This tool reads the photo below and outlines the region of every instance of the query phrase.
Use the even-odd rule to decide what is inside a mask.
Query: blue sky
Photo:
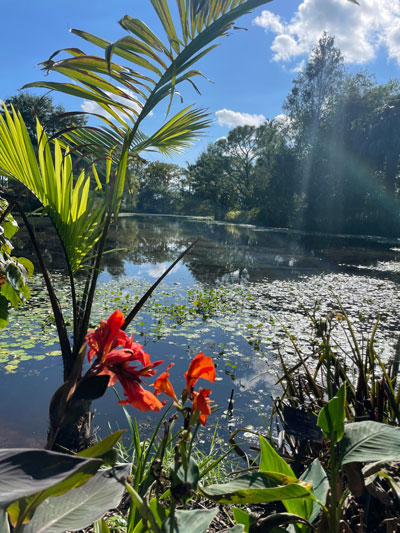
[[[297,70],[307,58],[310,51],[324,30],[336,36],[336,43],[342,51],[348,68],[353,71],[366,69],[375,74],[380,83],[399,76],[400,48],[400,0],[361,0],[359,8],[344,0],[275,0],[240,20],[239,25],[248,31],[238,30],[220,41],[221,46],[212,52],[198,66],[213,83],[201,79],[198,84],[202,95],[197,95],[188,85],[183,94],[185,103],[207,108],[215,120],[204,138],[193,148],[171,161],[183,165],[187,161],[193,161],[207,143],[225,135],[234,125],[259,124],[264,118],[273,118],[281,113],[282,102],[289,91]],[[158,31],[149,0],[70,0],[61,3],[56,0],[0,0],[3,24],[0,39],[0,57],[2,68],[0,99],[13,95],[26,83],[43,79],[43,74],[36,64],[46,59],[57,49],[74,46],[90,51],[85,42],[68,32],[70,27],[86,30],[111,41],[123,36],[124,32],[117,22],[125,14],[141,18],[154,30]],[[69,110],[81,109],[82,101],[53,93],[55,103],[61,103]],[[148,119],[145,128],[149,131],[160,123],[165,114],[161,111]]]

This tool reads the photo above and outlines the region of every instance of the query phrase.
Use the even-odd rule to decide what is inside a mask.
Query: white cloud
[[[291,122],[291,120],[289,116],[286,114],[282,113],[277,115],[276,115],[273,120],[276,123],[282,126],[283,127],[289,126]]]
[[[164,262],[166,263],[161,263],[153,265],[145,269],[146,272],[150,277],[155,278],[159,278],[165,271],[170,265],[170,263]],[[175,273],[180,267],[181,265],[177,264],[171,271],[171,273]]]
[[[86,100],[85,99],[81,105],[82,110],[89,113],[93,113],[101,115],[108,119],[113,121],[115,120],[113,116],[102,108],[97,102]],[[125,104],[139,112],[140,106],[134,102],[126,98],[113,94],[113,95],[106,90],[107,95],[112,96],[116,102]],[[126,121],[128,116],[120,110],[114,107],[116,114]],[[122,91],[131,97],[135,97],[134,93],[128,89],[120,87],[117,88]],[[149,117],[154,113],[150,112]]]
[[[265,116],[261,114],[251,114],[234,111],[226,109],[218,110],[215,114],[218,120],[218,124],[222,126],[225,125],[232,127],[242,126],[247,125],[259,127],[266,119]]]
[[[357,6],[345,0],[303,0],[289,22],[268,10],[264,10],[261,15],[254,19],[255,24],[276,35],[271,47],[274,61],[289,61],[309,53],[320,37],[323,31],[335,36],[335,42],[344,56],[346,62],[362,64],[374,59],[379,48],[385,47],[390,58],[395,58],[400,65],[400,0],[362,0],[361,5]]]

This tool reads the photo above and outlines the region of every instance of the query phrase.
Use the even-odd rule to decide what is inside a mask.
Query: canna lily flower
[[[122,405],[126,405],[129,404],[143,412],[150,410],[159,411],[167,403],[159,401],[153,393],[145,389],[141,385],[142,381],[141,376],[152,376],[155,374],[154,367],[161,363],[161,360],[140,370],[137,370],[129,365],[123,364],[115,369],[116,374],[123,388],[124,393],[127,398],[118,402]]]
[[[109,317],[107,321],[101,320],[99,327],[94,330],[90,330],[86,336],[87,341],[89,345],[88,359],[91,364],[94,355],[96,355],[100,362],[103,362],[109,352],[118,346],[124,344],[129,337],[120,329],[125,320],[122,311],[117,310]]]
[[[188,370],[185,374],[186,382],[186,390],[190,390],[197,382],[200,377],[214,383],[216,375],[215,368],[211,357],[206,357],[201,351],[191,362]]]
[[[141,345],[133,341],[133,336],[129,337],[125,332],[120,329],[124,322],[124,317],[122,312],[118,310],[111,315],[107,321],[102,320],[97,330],[90,330],[86,337],[89,347],[88,358],[91,363],[95,355],[96,356],[88,375],[110,375],[108,386],[112,386],[119,380],[123,388],[126,399],[118,402],[123,405],[129,404],[141,411],[151,410],[158,411],[166,404],[159,401],[154,394],[142,387],[143,377],[154,376],[155,372],[154,368],[163,362],[161,360],[151,364],[149,355],[143,350]],[[138,366],[138,362],[142,367]]]
[[[167,368],[156,380],[154,384],[155,391],[155,395],[163,393],[172,398],[176,404],[179,403],[172,385],[169,379],[170,375],[168,371],[175,363],[171,363]]]
[[[194,413],[195,416],[197,409],[200,414],[199,419],[202,425],[205,426],[207,418],[211,413],[211,408],[210,404],[211,400],[210,401],[209,397],[212,391],[209,389],[204,389],[200,388],[198,393],[193,391],[192,417]]]

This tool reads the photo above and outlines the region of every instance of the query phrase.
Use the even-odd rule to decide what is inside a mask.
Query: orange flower
[[[209,397],[212,391],[209,389],[204,389],[200,388],[198,393],[193,391],[193,396],[192,413],[194,413],[197,409],[200,413],[199,419],[202,425],[205,426],[207,418],[211,413],[210,401]]]
[[[139,376],[142,375],[154,375],[154,371],[148,367],[145,368],[141,371],[136,371],[130,367],[126,367],[121,369],[120,369],[117,375],[120,382],[121,382],[127,400],[118,401],[121,405],[125,405],[129,404],[134,407],[143,412],[150,410],[159,411],[167,403],[159,401],[153,393],[143,388],[140,384],[142,381]],[[151,365],[152,368],[155,365]]]
[[[172,398],[174,402],[179,403],[172,385],[169,379],[170,375],[168,371],[175,363],[171,363],[167,368],[156,380],[154,384],[155,391],[155,395],[163,393]]]
[[[188,370],[185,374],[186,382],[186,389],[189,390],[195,385],[199,378],[202,378],[214,383],[216,375],[215,368],[211,357],[206,357],[201,351],[191,362]]]
[[[149,355],[143,350],[141,345],[133,341],[133,336],[129,337],[120,328],[124,322],[124,317],[122,311],[115,311],[107,321],[102,320],[97,330],[90,330],[86,336],[89,346],[88,358],[90,363],[95,355],[96,356],[88,375],[110,375],[108,386],[112,386],[119,380],[123,388],[126,400],[118,402],[124,405],[129,404],[141,411],[151,410],[158,411],[166,404],[158,400],[153,393],[142,388],[143,377],[154,376],[155,372],[154,368],[163,362],[161,360],[151,364]],[[140,363],[143,368],[138,367],[135,363]]]
[[[124,343],[124,348],[132,350],[135,354],[135,360],[139,360],[142,364],[143,366],[147,366],[151,363],[149,354],[148,354],[143,350],[142,345],[139,344],[133,341],[133,335],[132,333],[131,337],[127,337]]]
[[[117,310],[111,315],[107,321],[101,320],[98,328],[94,330],[90,330],[86,336],[87,341],[89,345],[88,359],[90,363],[95,355],[103,362],[108,353],[113,349],[122,344],[129,338],[120,328],[124,323],[124,317],[121,311]]]

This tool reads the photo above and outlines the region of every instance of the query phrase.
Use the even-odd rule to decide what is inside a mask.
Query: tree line
[[[124,198],[123,208],[128,211],[188,214],[212,216],[218,219],[313,231],[364,234],[395,235],[400,231],[399,172],[400,130],[400,83],[394,80],[379,85],[369,72],[350,73],[346,70],[341,52],[335,45],[334,38],[324,33],[313,50],[304,68],[299,72],[283,105],[284,114],[274,119],[267,119],[260,127],[240,126],[231,130],[226,137],[209,144],[196,160],[184,168],[166,162],[138,160],[129,167],[130,187]],[[8,107],[12,104],[20,109],[26,122],[34,130],[28,116],[38,115],[49,134],[85,123],[85,119],[71,119],[60,107],[52,108],[49,96],[41,99],[23,93],[6,101]]]
[[[218,218],[312,231],[391,235],[398,234],[400,227],[399,178],[400,126],[400,85],[397,80],[378,85],[373,76],[367,72],[350,73],[346,71],[341,53],[335,46],[333,37],[323,34],[302,71],[298,75],[283,105],[284,115],[267,121],[259,127],[241,126],[232,129],[226,137],[208,145],[195,162],[184,168],[161,162],[142,163],[135,171],[138,188],[136,209],[151,212],[171,212],[214,216]]]

